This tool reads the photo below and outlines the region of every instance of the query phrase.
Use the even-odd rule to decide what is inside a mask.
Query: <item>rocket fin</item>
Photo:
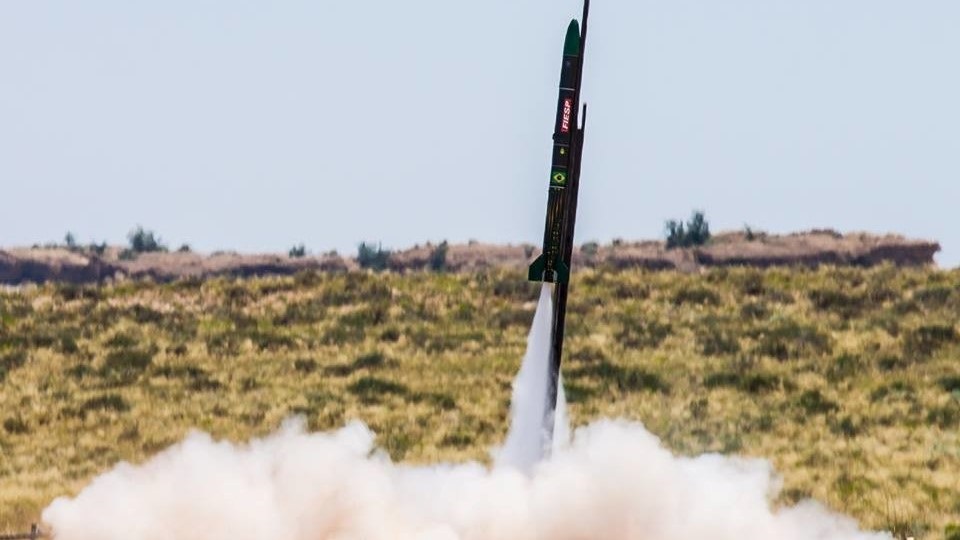
[[[555,283],[568,283],[570,275],[570,270],[566,263],[561,259],[556,260],[555,275]]]
[[[546,280],[545,272],[546,264],[545,254],[541,254],[529,267],[528,274],[528,281],[542,282]]]

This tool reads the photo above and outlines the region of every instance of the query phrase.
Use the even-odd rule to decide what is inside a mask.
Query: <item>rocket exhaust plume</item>
[[[58,498],[42,513],[56,540],[255,540],[390,539],[485,540],[489,539],[552,540],[576,539],[741,540],[748,538],[787,540],[881,540],[893,536],[860,532],[853,520],[832,513],[811,500],[791,508],[773,510],[770,504],[780,485],[767,461],[709,455],[693,458],[675,457],[639,424],[606,420],[578,429],[568,445],[560,444],[544,459],[543,419],[550,312],[550,285],[544,286],[521,370],[515,382],[510,433],[492,468],[475,463],[412,467],[396,464],[374,446],[375,435],[358,421],[332,433],[305,433],[303,421],[291,420],[273,436],[243,444],[216,441],[198,432],[140,466],[121,464],[93,481],[75,499]],[[561,442],[566,420],[558,417],[556,436]]]
[[[542,288],[532,326],[528,338],[527,349],[519,372],[514,382],[511,404],[511,421],[506,441],[502,449],[496,453],[497,466],[511,466],[523,471],[529,471],[554,447],[564,445],[569,434],[565,416],[565,401],[560,384],[556,414],[549,405],[551,326],[553,316],[552,287],[545,283]],[[556,428],[549,429],[550,424]]]

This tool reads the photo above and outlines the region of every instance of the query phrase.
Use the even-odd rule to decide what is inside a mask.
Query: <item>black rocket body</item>
[[[580,94],[590,0],[585,0],[581,25],[575,20],[571,21],[565,38],[554,132],[543,248],[541,255],[529,266],[528,280],[553,283],[553,310],[547,396],[543,427],[545,451],[549,451],[553,439],[565,326],[565,317],[574,237],[586,114],[586,105],[580,117]]]

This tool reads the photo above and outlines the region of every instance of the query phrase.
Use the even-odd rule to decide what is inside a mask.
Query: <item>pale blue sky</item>
[[[581,10],[577,0],[271,2],[170,0],[160,2],[0,0],[0,246],[59,240],[68,229],[84,240],[123,242],[127,231],[140,222],[174,245],[187,242],[200,250],[283,251],[299,241],[315,252],[336,248],[352,255],[361,239],[399,248],[428,240],[538,242],[542,237],[553,112],[564,27]],[[577,241],[661,237],[664,219],[686,217],[693,208],[705,209],[714,229],[753,227],[777,232],[818,227],[898,233],[942,241],[941,265],[960,265],[960,2],[951,0],[595,0],[583,96],[590,106]]]

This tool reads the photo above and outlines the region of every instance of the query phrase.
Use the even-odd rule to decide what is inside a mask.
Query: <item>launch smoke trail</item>
[[[262,540],[280,538],[292,540],[355,539],[375,540],[416,539],[439,540],[554,540],[655,538],[662,540],[732,540],[755,539],[798,540],[892,540],[891,535],[860,532],[854,520],[830,512],[811,500],[779,511],[770,507],[780,485],[768,461],[708,455],[694,458],[675,457],[639,424],[603,420],[577,430],[569,443],[541,459],[551,310],[549,285],[540,296],[522,367],[515,382],[509,435],[492,468],[475,463],[413,467],[396,464],[374,446],[375,435],[359,421],[331,433],[306,433],[302,420],[291,420],[273,436],[243,444],[214,441],[210,436],[197,432],[142,465],[121,464],[93,481],[75,498],[58,498],[42,513],[56,540]],[[558,416],[557,439],[562,440],[567,420]]]
[[[527,348],[520,370],[514,382],[511,404],[511,421],[506,441],[502,449],[496,453],[497,466],[510,466],[527,472],[548,453],[551,446],[562,446],[569,433],[565,416],[565,401],[560,382],[556,418],[552,417],[547,401],[549,380],[551,334],[551,323],[553,314],[552,295],[552,286],[544,283],[528,338]],[[546,441],[548,430],[545,425],[550,422],[554,422],[553,441]]]

